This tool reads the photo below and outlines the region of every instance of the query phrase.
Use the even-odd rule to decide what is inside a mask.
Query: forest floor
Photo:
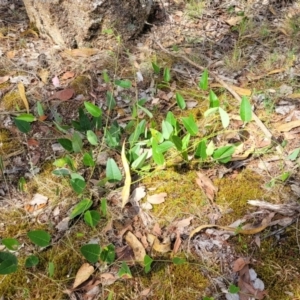
[[[0,299],[237,299],[300,299],[300,244],[299,240],[300,188],[300,83],[300,1],[253,1],[235,0],[229,1],[159,0],[141,36],[124,44],[117,35],[112,49],[101,49],[92,44],[87,48],[69,50],[60,48],[41,36],[28,19],[22,1],[12,1],[5,5],[0,2]]]

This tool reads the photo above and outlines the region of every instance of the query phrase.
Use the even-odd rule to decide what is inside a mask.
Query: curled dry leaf
[[[78,49],[69,49],[64,51],[64,53],[73,57],[87,57],[92,56],[98,53],[99,51],[98,49],[92,48],[80,48]]]
[[[176,233],[176,238],[173,249],[173,254],[176,254],[177,253],[182,242],[182,240],[181,240],[179,232]]]
[[[144,266],[144,258],[146,254],[146,252],[142,244],[132,232],[128,231],[124,236],[127,243],[132,249],[134,253],[135,259],[141,266]]]
[[[63,80],[69,79],[74,77],[75,75],[75,73],[70,71],[68,71],[64,73],[61,78]]]
[[[153,195],[147,197],[147,202],[151,203],[152,204],[160,204],[164,202],[165,200],[166,195],[167,197],[167,193],[161,193]]]
[[[234,261],[233,266],[233,271],[236,272],[240,271],[241,270],[246,266],[244,265],[248,265],[250,263],[250,259],[248,258],[238,258],[238,259]]]
[[[115,274],[109,273],[102,273],[100,276],[102,286],[103,285],[110,285],[114,283],[114,282],[119,278],[114,275]]]
[[[276,128],[278,131],[285,132],[290,131],[292,129],[300,126],[300,120],[295,120],[297,121],[292,121],[288,123],[285,123],[280,125]]]
[[[29,113],[29,105],[26,97],[24,84],[21,82],[18,83],[18,88],[20,96],[23,102],[26,109],[27,113]]]
[[[130,168],[126,157],[125,150],[125,142],[124,140],[122,147],[121,157],[124,170],[125,174],[125,179],[124,186],[122,190],[121,197],[122,195],[122,207],[123,209],[129,199],[130,193],[131,179]]]
[[[66,89],[59,91],[56,92],[47,100],[58,99],[62,101],[66,101],[72,98],[74,94],[74,89],[70,88],[67,88],[69,89]]]
[[[4,77],[0,77],[0,84],[1,84],[9,80],[9,76],[2,76]]]
[[[166,243],[161,243],[157,237],[151,234],[148,234],[147,237],[147,239],[149,243],[153,250],[154,250],[160,253],[166,253],[170,251],[171,251],[171,242],[169,241]]]
[[[214,185],[210,178],[207,177],[207,176],[200,172],[197,172],[197,174],[198,178],[196,178],[196,182],[202,190],[206,195],[210,201],[213,201],[215,196],[217,192],[217,188]]]
[[[92,275],[94,271],[94,267],[87,263],[84,263],[79,269],[77,272],[73,286],[73,289],[77,287],[84,282]]]

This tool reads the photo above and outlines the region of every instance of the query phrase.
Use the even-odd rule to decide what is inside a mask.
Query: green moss
[[[91,87],[91,80],[88,76],[82,75],[75,78],[70,85],[74,90],[75,92],[75,94],[79,94],[88,95],[89,92]]]
[[[24,103],[18,91],[11,91],[4,95],[4,96],[1,101],[1,105],[7,110],[14,110],[17,108],[22,109],[26,108],[25,107]]]
[[[149,176],[143,179],[143,184],[145,184],[147,188],[156,188],[152,194],[155,194],[163,192],[167,193],[166,201],[164,203],[157,205],[153,205],[153,213],[168,223],[176,218],[184,217],[191,214],[196,215],[201,214],[201,208],[207,204],[206,200],[201,191],[196,185],[195,181],[196,175],[195,170],[182,169],[168,168],[168,169],[155,172]]]
[[[0,155],[5,156],[19,149],[21,149],[21,145],[19,141],[15,138],[9,130],[4,128],[0,128]]]
[[[221,221],[222,225],[228,225],[238,219],[242,216],[244,216],[249,208],[247,201],[253,199],[264,199],[265,192],[261,186],[262,184],[262,178],[256,173],[249,170],[244,170],[233,179],[229,177],[229,178],[216,179],[214,182],[218,188],[218,192],[216,200],[216,203],[220,208],[224,214]],[[229,209],[233,212],[226,213]]]
[[[132,269],[132,274],[134,278],[139,278],[138,282],[121,281],[117,282],[109,288],[114,293],[115,299],[133,299],[140,292],[148,288],[151,288],[151,300],[159,300],[163,299],[165,300],[174,299],[178,300],[193,299],[199,299],[205,295],[205,289],[209,284],[208,279],[201,274],[200,267],[192,263],[188,263],[181,265],[175,265],[171,263],[163,262],[154,262],[150,273],[146,274],[139,268]]]

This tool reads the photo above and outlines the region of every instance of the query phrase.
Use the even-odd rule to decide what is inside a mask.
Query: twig
[[[183,55],[174,54],[170,52],[161,45],[157,38],[155,38],[155,42],[161,49],[164,52],[175,57],[182,59],[199,70],[203,71],[206,69],[203,67],[191,60],[187,57]],[[225,82],[216,74],[214,72],[210,71],[210,75],[218,82],[229,92],[230,92],[240,104],[242,100],[240,96]],[[257,116],[253,111],[252,113],[252,117],[254,121],[255,121],[257,125],[268,139],[272,140],[272,134]]]

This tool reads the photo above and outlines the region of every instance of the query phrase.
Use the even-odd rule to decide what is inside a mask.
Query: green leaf
[[[132,164],[131,167],[136,170],[142,168],[147,157],[148,153],[147,152],[143,152],[145,153],[141,153],[143,154],[139,156],[138,157]]]
[[[39,258],[38,257],[34,255],[30,255],[30,256],[26,258],[25,265],[25,267],[29,268],[32,267],[36,266],[39,262]]]
[[[44,116],[44,110],[42,105],[40,101],[37,101],[37,111],[39,116]]]
[[[175,146],[178,151],[182,151],[182,140],[177,136],[172,136],[171,139]]]
[[[48,273],[50,278],[53,277],[55,269],[55,266],[53,262],[49,262],[48,265]]]
[[[155,74],[159,74],[160,72],[160,67],[158,65],[153,62],[152,61],[152,66]]]
[[[86,102],[85,100],[84,104],[87,111],[94,117],[98,117],[102,116],[102,110],[97,106],[90,102]]]
[[[153,115],[149,110],[142,106],[138,105],[137,106],[138,108],[147,114],[149,118],[153,118]]]
[[[113,263],[115,260],[116,253],[115,252],[115,248],[113,244],[109,244],[109,245],[103,248],[100,255],[100,259],[104,262],[107,262],[109,264]]]
[[[84,180],[77,178],[75,178],[70,180],[70,183],[73,189],[77,194],[81,194],[84,190],[86,186],[86,182]]]
[[[171,79],[170,69],[168,68],[164,68],[164,70],[163,77],[165,82],[169,82]]]
[[[121,172],[113,158],[109,158],[107,159],[106,170],[106,176],[109,182],[117,182],[121,180],[122,179],[122,175]]]
[[[30,123],[27,122],[22,120],[19,120],[15,118],[14,121],[15,124],[20,131],[20,132],[24,133],[28,133],[31,129],[31,127]]]
[[[186,103],[182,95],[177,92],[176,95],[176,100],[178,105],[182,110],[186,108]]]
[[[213,107],[215,108],[210,108],[204,112],[204,116],[205,118],[212,114],[215,114],[218,110],[219,112],[219,107]]]
[[[145,273],[149,273],[151,270],[151,265],[153,261],[153,260],[150,256],[146,255],[145,254],[144,261],[144,269]]]
[[[101,199],[101,208],[100,206],[101,212],[103,217],[106,217],[107,213],[107,200],[108,199],[105,198]]]
[[[81,137],[79,133],[75,131],[73,134],[72,141],[72,147],[74,152],[76,153],[81,152],[83,145],[83,143]]]
[[[173,142],[169,141],[166,141],[162,143],[157,146],[157,152],[160,153],[164,153],[170,149],[175,146]]]
[[[130,270],[127,264],[125,264],[127,263],[123,261],[120,269],[118,273],[118,276],[121,278],[125,277],[126,278],[132,278],[132,275]]]
[[[166,121],[172,125],[174,127],[176,127],[177,121],[174,115],[170,110],[167,114],[166,119]]]
[[[173,131],[173,126],[167,121],[163,120],[162,123],[162,134],[165,140],[169,139],[169,138]]]
[[[102,74],[104,82],[107,83],[111,82],[110,81],[110,79],[108,73],[105,71],[103,71],[103,74]]]
[[[15,119],[23,121],[30,123],[36,120],[35,116],[31,114],[27,114],[26,113],[22,114],[16,117]]]
[[[186,260],[184,258],[174,257],[173,256],[172,262],[176,265],[180,265],[186,263]]]
[[[250,122],[252,118],[252,108],[250,103],[247,97],[245,96],[243,96],[242,99],[240,106],[240,115],[241,119],[245,122]]]
[[[164,138],[162,133],[155,129],[151,128],[150,127],[151,137],[152,135],[151,141],[154,140],[157,144],[158,142],[158,144],[163,142]]]
[[[58,143],[66,150],[70,152],[74,151],[73,150],[72,141],[69,139],[64,138],[60,138],[59,140],[58,138]]]
[[[91,207],[93,203],[92,200],[88,199],[83,199],[75,206],[70,215],[70,219],[72,219],[82,214]]]
[[[228,289],[229,293],[233,294],[237,294],[240,290],[241,289],[233,284],[230,284],[229,288]]]
[[[8,249],[12,251],[15,251],[19,248],[20,244],[17,239],[11,238],[6,238],[2,239],[2,244]]]
[[[218,98],[215,93],[211,90],[210,89],[209,96],[209,106],[210,108],[219,107],[220,105],[219,99]]]
[[[183,150],[187,150],[190,139],[190,135],[189,133],[185,135],[182,140],[182,148]]]
[[[90,153],[85,153],[83,157],[83,163],[84,165],[89,167],[93,167],[95,166],[95,162],[94,162],[93,158]]]
[[[88,116],[85,112],[81,106],[79,109],[79,121],[72,121],[72,122],[74,129],[78,130],[79,131],[84,131],[91,130],[92,128],[91,122]]]
[[[208,88],[208,72],[206,68],[202,74],[201,78],[200,78],[198,86],[203,90],[207,90]]]
[[[109,91],[107,91],[106,98],[106,103],[108,107],[109,110],[111,110],[116,106],[116,102],[114,98],[112,93]]]
[[[230,120],[229,116],[225,110],[223,110],[220,106],[219,108],[219,112],[223,128],[227,128],[229,124]]]
[[[49,246],[51,238],[50,234],[43,230],[34,230],[28,232],[27,235],[32,242],[38,246],[43,247]]]
[[[202,159],[206,159],[207,157],[206,149],[207,151],[206,142],[207,142],[205,139],[201,141],[198,145],[196,149],[195,154],[196,157],[200,157]]]
[[[87,224],[92,227],[94,227],[99,223],[100,219],[100,215],[98,211],[93,210],[90,210],[86,211],[84,215],[84,219]]]
[[[17,257],[13,254],[8,252],[4,252],[0,251],[0,275],[5,275],[10,274],[16,271],[17,270],[18,262]]]
[[[188,132],[191,136],[196,136],[199,130],[197,125],[195,121],[193,116],[191,115],[188,117],[183,117],[182,120],[184,126]]]
[[[221,147],[215,150],[213,154],[213,158],[218,161],[222,163],[226,163],[230,161],[233,153],[234,153],[235,149],[235,147],[231,145],[227,146]]]
[[[98,145],[98,139],[96,135],[92,130],[88,130],[86,133],[86,136],[88,140],[91,145],[96,146]]]
[[[69,170],[65,168],[62,168],[58,169],[54,170],[53,169],[52,174],[59,176],[63,176],[70,175],[70,170]]]
[[[130,88],[132,85],[130,80],[115,80],[115,85],[119,86],[123,88]]]
[[[159,165],[163,165],[164,163],[164,157],[162,153],[158,152],[158,145],[156,141],[154,140],[152,140],[152,156],[155,163]]]
[[[288,160],[292,160],[292,161],[296,160],[299,155],[300,151],[300,148],[296,148],[287,158]]]
[[[86,244],[88,245],[83,245],[80,249],[80,251],[85,258],[91,263],[95,263],[99,260],[101,249],[101,247],[97,244]]]
[[[215,150],[215,146],[213,140],[211,140],[209,144],[207,146],[206,152],[207,156],[211,156]]]

